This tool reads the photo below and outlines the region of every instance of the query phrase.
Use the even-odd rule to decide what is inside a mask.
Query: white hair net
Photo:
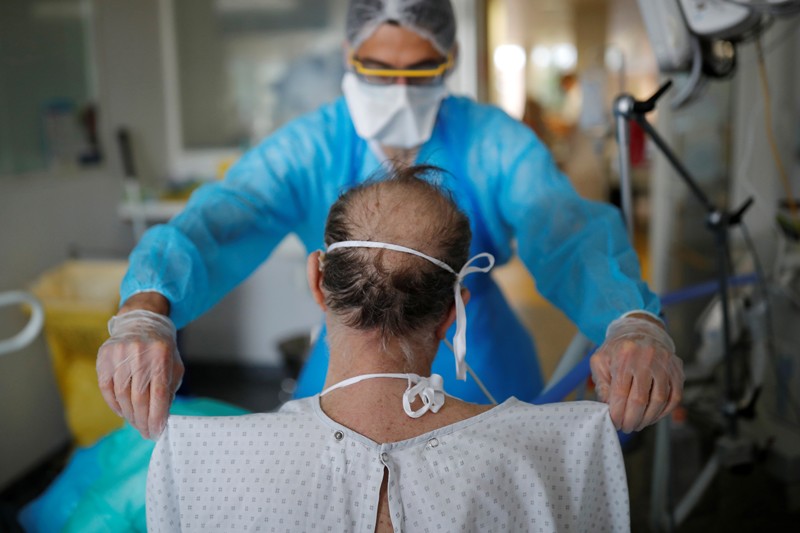
[[[348,7],[347,18],[347,38],[353,48],[359,47],[383,22],[394,21],[427,39],[443,54],[449,53],[455,43],[456,25],[454,13],[450,0],[351,0]]]

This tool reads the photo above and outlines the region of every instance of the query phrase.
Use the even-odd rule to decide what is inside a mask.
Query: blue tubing
[[[589,361],[594,349],[582,359],[557,383],[553,387],[539,395],[532,403],[539,405],[561,401],[582,382],[590,376],[591,372]],[[665,294],[661,298],[662,306],[667,306],[690,300],[713,293],[719,289],[719,281],[710,281]],[[757,282],[759,278],[756,272],[730,277],[728,281],[730,287],[745,285]]]
[[[593,350],[583,358],[557,383],[553,387],[539,395],[532,403],[537,405],[556,402],[563,400],[566,396],[582,382],[587,379],[591,372],[590,367],[590,358],[594,350]]]
[[[662,307],[672,305],[704,296],[716,292],[719,288],[719,281],[709,281],[665,294],[661,298]],[[732,287],[750,284],[758,281],[758,276],[755,272],[731,277],[728,280],[728,285]]]

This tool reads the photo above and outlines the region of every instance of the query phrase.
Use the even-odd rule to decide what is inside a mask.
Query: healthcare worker
[[[601,346],[591,363],[600,398],[609,402],[614,425],[626,431],[637,430],[667,414],[680,400],[684,375],[673,345],[657,316],[660,304],[641,279],[637,258],[626,236],[620,213],[612,206],[581,199],[558,169],[544,146],[529,129],[497,108],[448,94],[445,81],[457,62],[455,17],[449,0],[350,0],[347,16],[347,70],[342,83],[344,97],[286,125],[247,152],[222,181],[206,185],[194,192],[184,211],[167,224],[149,229],[134,250],[121,289],[122,308],[109,324],[110,338],[99,350],[97,365],[99,385],[108,404],[147,437],[154,438],[163,429],[171,400],[183,376],[183,367],[175,343],[175,331],[198,317],[256,269],[289,232],[297,234],[309,251],[322,249],[325,216],[341,191],[366,180],[385,164],[397,165],[421,162],[441,167],[449,173],[442,183],[473,222],[472,255],[488,251],[503,265],[516,251],[535,279],[540,292],[563,311],[591,339]],[[468,308],[467,361],[498,402],[513,395],[525,401],[534,399],[543,386],[534,344],[490,276],[466,280],[472,295]],[[466,401],[487,401],[473,380],[457,381],[451,352],[442,346],[432,368],[444,377],[447,390]],[[301,375],[296,396],[308,396],[321,391],[327,366],[327,350],[323,331]]]

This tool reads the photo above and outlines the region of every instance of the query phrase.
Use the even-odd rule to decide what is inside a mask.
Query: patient
[[[345,192],[331,209],[325,229],[326,252],[313,252],[308,259],[308,280],[314,298],[326,314],[330,359],[324,391],[319,395],[286,403],[277,413],[227,417],[171,417],[153,453],[148,476],[147,519],[148,531],[627,531],[629,527],[628,490],[617,436],[605,405],[586,401],[534,407],[513,398],[493,407],[466,403],[443,393],[441,377],[430,374],[433,357],[452,322],[457,321],[454,349],[457,374],[462,380],[467,372],[463,305],[470,297],[460,282],[466,274],[487,272],[494,260],[486,253],[469,260],[470,222],[446,193],[430,183],[439,170],[431,167],[412,167],[394,171],[386,180],[369,182]]]

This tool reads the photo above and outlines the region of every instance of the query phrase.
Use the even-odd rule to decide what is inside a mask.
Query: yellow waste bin
[[[109,432],[122,426],[123,421],[106,404],[99,390],[95,367],[97,352],[101,344],[108,338],[107,321],[116,312],[119,302],[119,287],[127,267],[126,261],[72,260],[44,273],[30,289],[42,303],[45,311],[45,335],[50,352],[54,371],[64,405],[67,422],[76,443],[81,446],[88,446]]]

